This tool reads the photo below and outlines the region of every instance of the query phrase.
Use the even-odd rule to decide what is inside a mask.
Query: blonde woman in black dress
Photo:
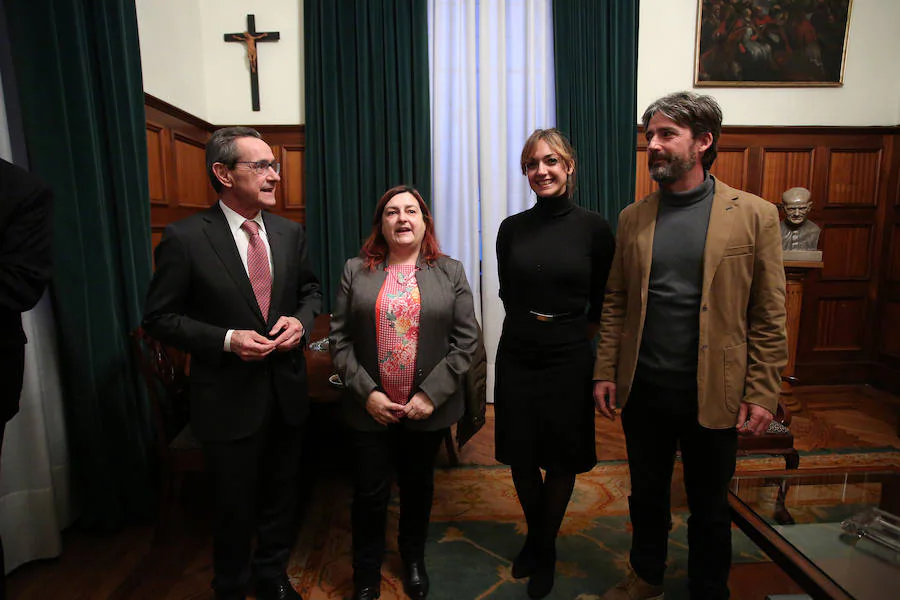
[[[593,352],[590,341],[598,329],[606,281],[614,252],[614,237],[604,217],[575,205],[572,200],[576,165],[573,148],[557,129],[538,129],[529,137],[521,154],[521,167],[538,199],[535,206],[502,221],[497,240],[500,293],[506,312],[496,363],[495,412],[496,419],[496,459],[511,466],[513,480],[529,528],[525,542],[511,568],[514,578],[529,577],[528,596],[541,599],[552,590],[555,572],[556,540],[573,489],[576,474],[590,470],[596,463],[592,385]]]

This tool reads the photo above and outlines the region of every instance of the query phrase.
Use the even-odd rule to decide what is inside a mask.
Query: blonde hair
[[[536,129],[527,139],[521,153],[520,166],[523,174],[527,174],[527,165],[538,142],[543,141],[558,155],[563,162],[567,170],[571,168],[572,172],[567,179],[566,191],[570,197],[574,191],[575,185],[576,160],[574,148],[564,134],[556,128]]]

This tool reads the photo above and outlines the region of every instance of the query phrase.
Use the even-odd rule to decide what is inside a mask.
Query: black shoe
[[[533,574],[537,565],[537,554],[534,545],[527,537],[524,545],[512,563],[511,574],[514,579],[519,579],[530,576]]]
[[[363,586],[355,587],[352,600],[374,600],[380,597],[380,585],[365,585]]]
[[[536,567],[528,582],[527,591],[529,597],[533,599],[545,598],[553,589],[555,576],[556,555],[555,548],[552,551],[543,553],[543,556],[538,556]]]
[[[303,600],[301,596],[295,591],[286,575],[282,575],[273,579],[258,580],[256,584],[256,596],[257,600]]]
[[[429,578],[425,566],[424,559],[417,561],[411,561],[405,564],[404,589],[407,595],[413,599],[423,599],[427,597],[430,585]]]

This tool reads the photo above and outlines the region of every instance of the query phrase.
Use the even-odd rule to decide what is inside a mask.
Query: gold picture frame
[[[852,0],[698,0],[694,69],[694,86],[700,87],[842,87],[852,5]]]

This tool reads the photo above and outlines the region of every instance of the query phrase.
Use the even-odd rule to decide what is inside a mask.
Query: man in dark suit
[[[219,600],[244,599],[252,565],[259,600],[297,600],[301,598],[289,583],[285,570],[294,538],[294,517],[302,436],[309,409],[303,344],[321,307],[320,285],[309,266],[304,229],[298,224],[262,210],[274,206],[280,167],[270,148],[254,129],[232,126],[214,132],[206,146],[206,171],[221,200],[211,208],[168,226],[155,252],[156,271],[150,286],[143,326],[152,336],[191,353],[190,393],[192,433],[202,444],[216,504],[213,587]],[[255,531],[257,546],[251,562],[250,551]]]
[[[24,373],[24,347],[27,340],[22,325],[21,313],[34,307],[41,297],[50,278],[51,266],[51,215],[52,193],[48,187],[28,172],[0,158],[0,448],[6,423],[18,412]],[[5,598],[5,582],[3,565],[2,541],[0,541],[0,598]]]

